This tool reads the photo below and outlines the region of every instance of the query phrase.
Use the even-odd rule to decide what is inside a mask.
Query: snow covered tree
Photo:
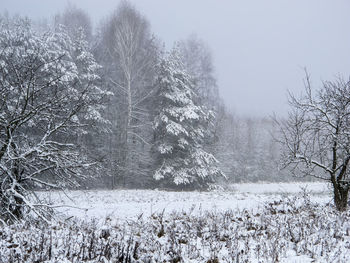
[[[79,27],[73,32],[70,33],[66,31],[65,27],[59,26],[58,32],[62,35],[66,35],[67,40],[66,43],[70,43],[68,49],[76,66],[80,76],[79,81],[81,87],[90,87],[93,85],[94,93],[91,94],[89,103],[76,116],[81,120],[83,120],[85,125],[88,125],[89,129],[88,132],[84,126],[78,136],[74,135],[75,144],[79,145],[81,152],[92,161],[96,163],[96,165],[86,173],[93,175],[99,173],[98,177],[94,176],[96,180],[78,180],[82,187],[88,187],[95,184],[97,180],[101,182],[101,177],[105,172],[105,167],[108,161],[107,153],[105,148],[107,143],[106,143],[105,139],[111,132],[111,122],[107,119],[105,114],[107,102],[114,94],[101,89],[102,85],[99,75],[101,72],[101,67],[95,60],[93,54],[89,52],[89,45],[83,28]],[[67,37],[66,32],[68,33],[68,36],[72,35],[71,37]]]
[[[304,96],[300,98],[290,95],[290,102],[293,110],[289,115],[288,119],[277,121],[281,130],[281,142],[284,147],[284,151],[282,157],[283,165],[291,167],[294,174],[298,175],[311,176],[328,181],[332,185],[334,196],[334,204],[339,211],[346,210],[348,203],[348,195],[350,188],[350,174],[349,170],[350,156],[350,81],[345,81],[341,79],[331,82],[325,82],[322,88],[313,94],[308,74],[306,80],[306,91]]]
[[[165,58],[160,63],[156,84],[157,88],[157,113],[154,122],[155,150],[157,157],[158,167],[154,174],[154,179],[163,181],[163,186],[168,186],[180,188],[194,188],[207,189],[216,182],[216,178],[224,175],[217,166],[218,162],[213,155],[204,151],[202,146],[205,139],[207,130],[213,116],[212,112],[207,110],[203,107],[195,105],[194,100],[193,84],[190,77],[185,71],[180,58],[179,53],[176,48]]]
[[[109,94],[96,86],[98,65],[81,41],[75,45],[64,30],[39,34],[32,30],[30,21],[21,19],[10,20],[0,22],[0,178],[0,219],[6,222],[14,221],[23,217],[26,213],[31,212],[44,219],[48,219],[51,206],[40,201],[33,190],[41,187],[45,189],[58,188],[64,188],[76,185],[76,179],[84,178],[85,174],[84,170],[90,166],[86,157],[82,155],[75,138],[87,132],[88,124],[91,120],[102,121],[98,104],[99,100]]]

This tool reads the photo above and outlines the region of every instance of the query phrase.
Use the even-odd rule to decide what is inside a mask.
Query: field
[[[164,212],[168,214],[174,211],[185,212],[190,210],[194,213],[206,211],[218,211],[252,209],[255,210],[262,208],[268,202],[274,200],[279,200],[281,197],[294,196],[303,191],[304,189],[309,192],[312,200],[319,203],[324,204],[331,200],[331,194],[327,184],[321,183],[249,183],[245,184],[234,184],[230,186],[231,190],[206,192],[175,192],[144,190],[110,190],[72,191],[65,193],[59,192],[43,193],[43,196],[52,202],[63,207],[58,210],[68,217],[75,216],[82,219],[93,218],[102,219],[108,216],[114,220],[136,219],[140,216],[148,217],[155,213],[159,213]]]
[[[270,184],[261,183],[232,185],[231,190],[206,192],[175,192],[140,190],[90,191],[70,191],[65,195],[59,192],[43,193],[39,194],[57,205],[61,220],[47,225],[39,223],[21,223],[6,227],[0,232],[0,262],[98,262],[147,263],[164,262],[177,263],[270,262],[350,262],[350,213],[339,214],[332,207],[330,190],[324,183]]]

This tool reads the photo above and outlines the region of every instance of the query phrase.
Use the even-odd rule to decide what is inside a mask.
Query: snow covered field
[[[107,216],[116,220],[134,219],[140,216],[148,217],[155,213],[179,211],[198,213],[205,211],[214,211],[237,210],[249,209],[258,210],[268,202],[280,199],[281,196],[293,196],[301,192],[305,189],[310,192],[312,200],[319,202],[323,204],[331,201],[331,193],[327,185],[328,184],[322,183],[258,183],[236,184],[230,186],[232,190],[205,192],[175,192],[144,190],[102,190],[80,191],[69,191],[66,195],[61,192],[43,193],[41,194],[59,206],[62,205],[58,210],[68,217],[75,216],[83,219],[94,218],[98,218],[105,219]]]
[[[47,225],[40,223],[21,223],[5,227],[0,234],[0,262],[84,262],[95,263],[99,262],[148,263],[164,262],[209,263],[253,262],[260,263],[280,262],[289,263],[316,262],[350,262],[350,212],[339,213],[332,208],[331,193],[325,183],[289,183],[273,184],[261,183],[231,185],[230,190],[206,192],[174,192],[143,190],[85,191],[71,191],[67,193],[69,197],[59,192],[44,192],[40,193],[58,206],[64,220]]]

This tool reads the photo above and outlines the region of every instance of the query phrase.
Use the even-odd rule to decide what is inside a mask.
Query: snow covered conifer
[[[202,145],[205,138],[207,129],[213,116],[212,112],[207,110],[203,107],[196,105],[193,99],[195,95],[193,91],[193,86],[190,75],[184,70],[179,53],[176,48],[166,57],[163,58],[159,65],[156,83],[158,89],[157,94],[157,99],[158,103],[154,122],[155,142],[155,150],[157,157],[158,166],[154,174],[154,179],[163,181],[163,186],[167,186],[185,188],[196,188],[207,189],[216,182],[217,177],[224,176],[217,166],[217,161],[213,155],[204,151]]]

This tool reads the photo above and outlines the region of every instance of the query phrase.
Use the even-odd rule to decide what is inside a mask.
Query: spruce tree
[[[157,99],[156,116],[154,121],[155,143],[155,149],[157,164],[157,168],[154,174],[154,179],[162,181],[161,186],[184,189],[207,189],[214,185],[218,177],[224,176],[218,167],[218,162],[213,155],[203,150],[203,144],[206,137],[206,133],[213,117],[213,113],[205,108],[194,103],[195,95],[193,91],[194,87],[190,76],[185,70],[177,49],[173,49],[168,56],[162,59],[158,68],[158,75],[156,83],[158,89],[157,94]]]

